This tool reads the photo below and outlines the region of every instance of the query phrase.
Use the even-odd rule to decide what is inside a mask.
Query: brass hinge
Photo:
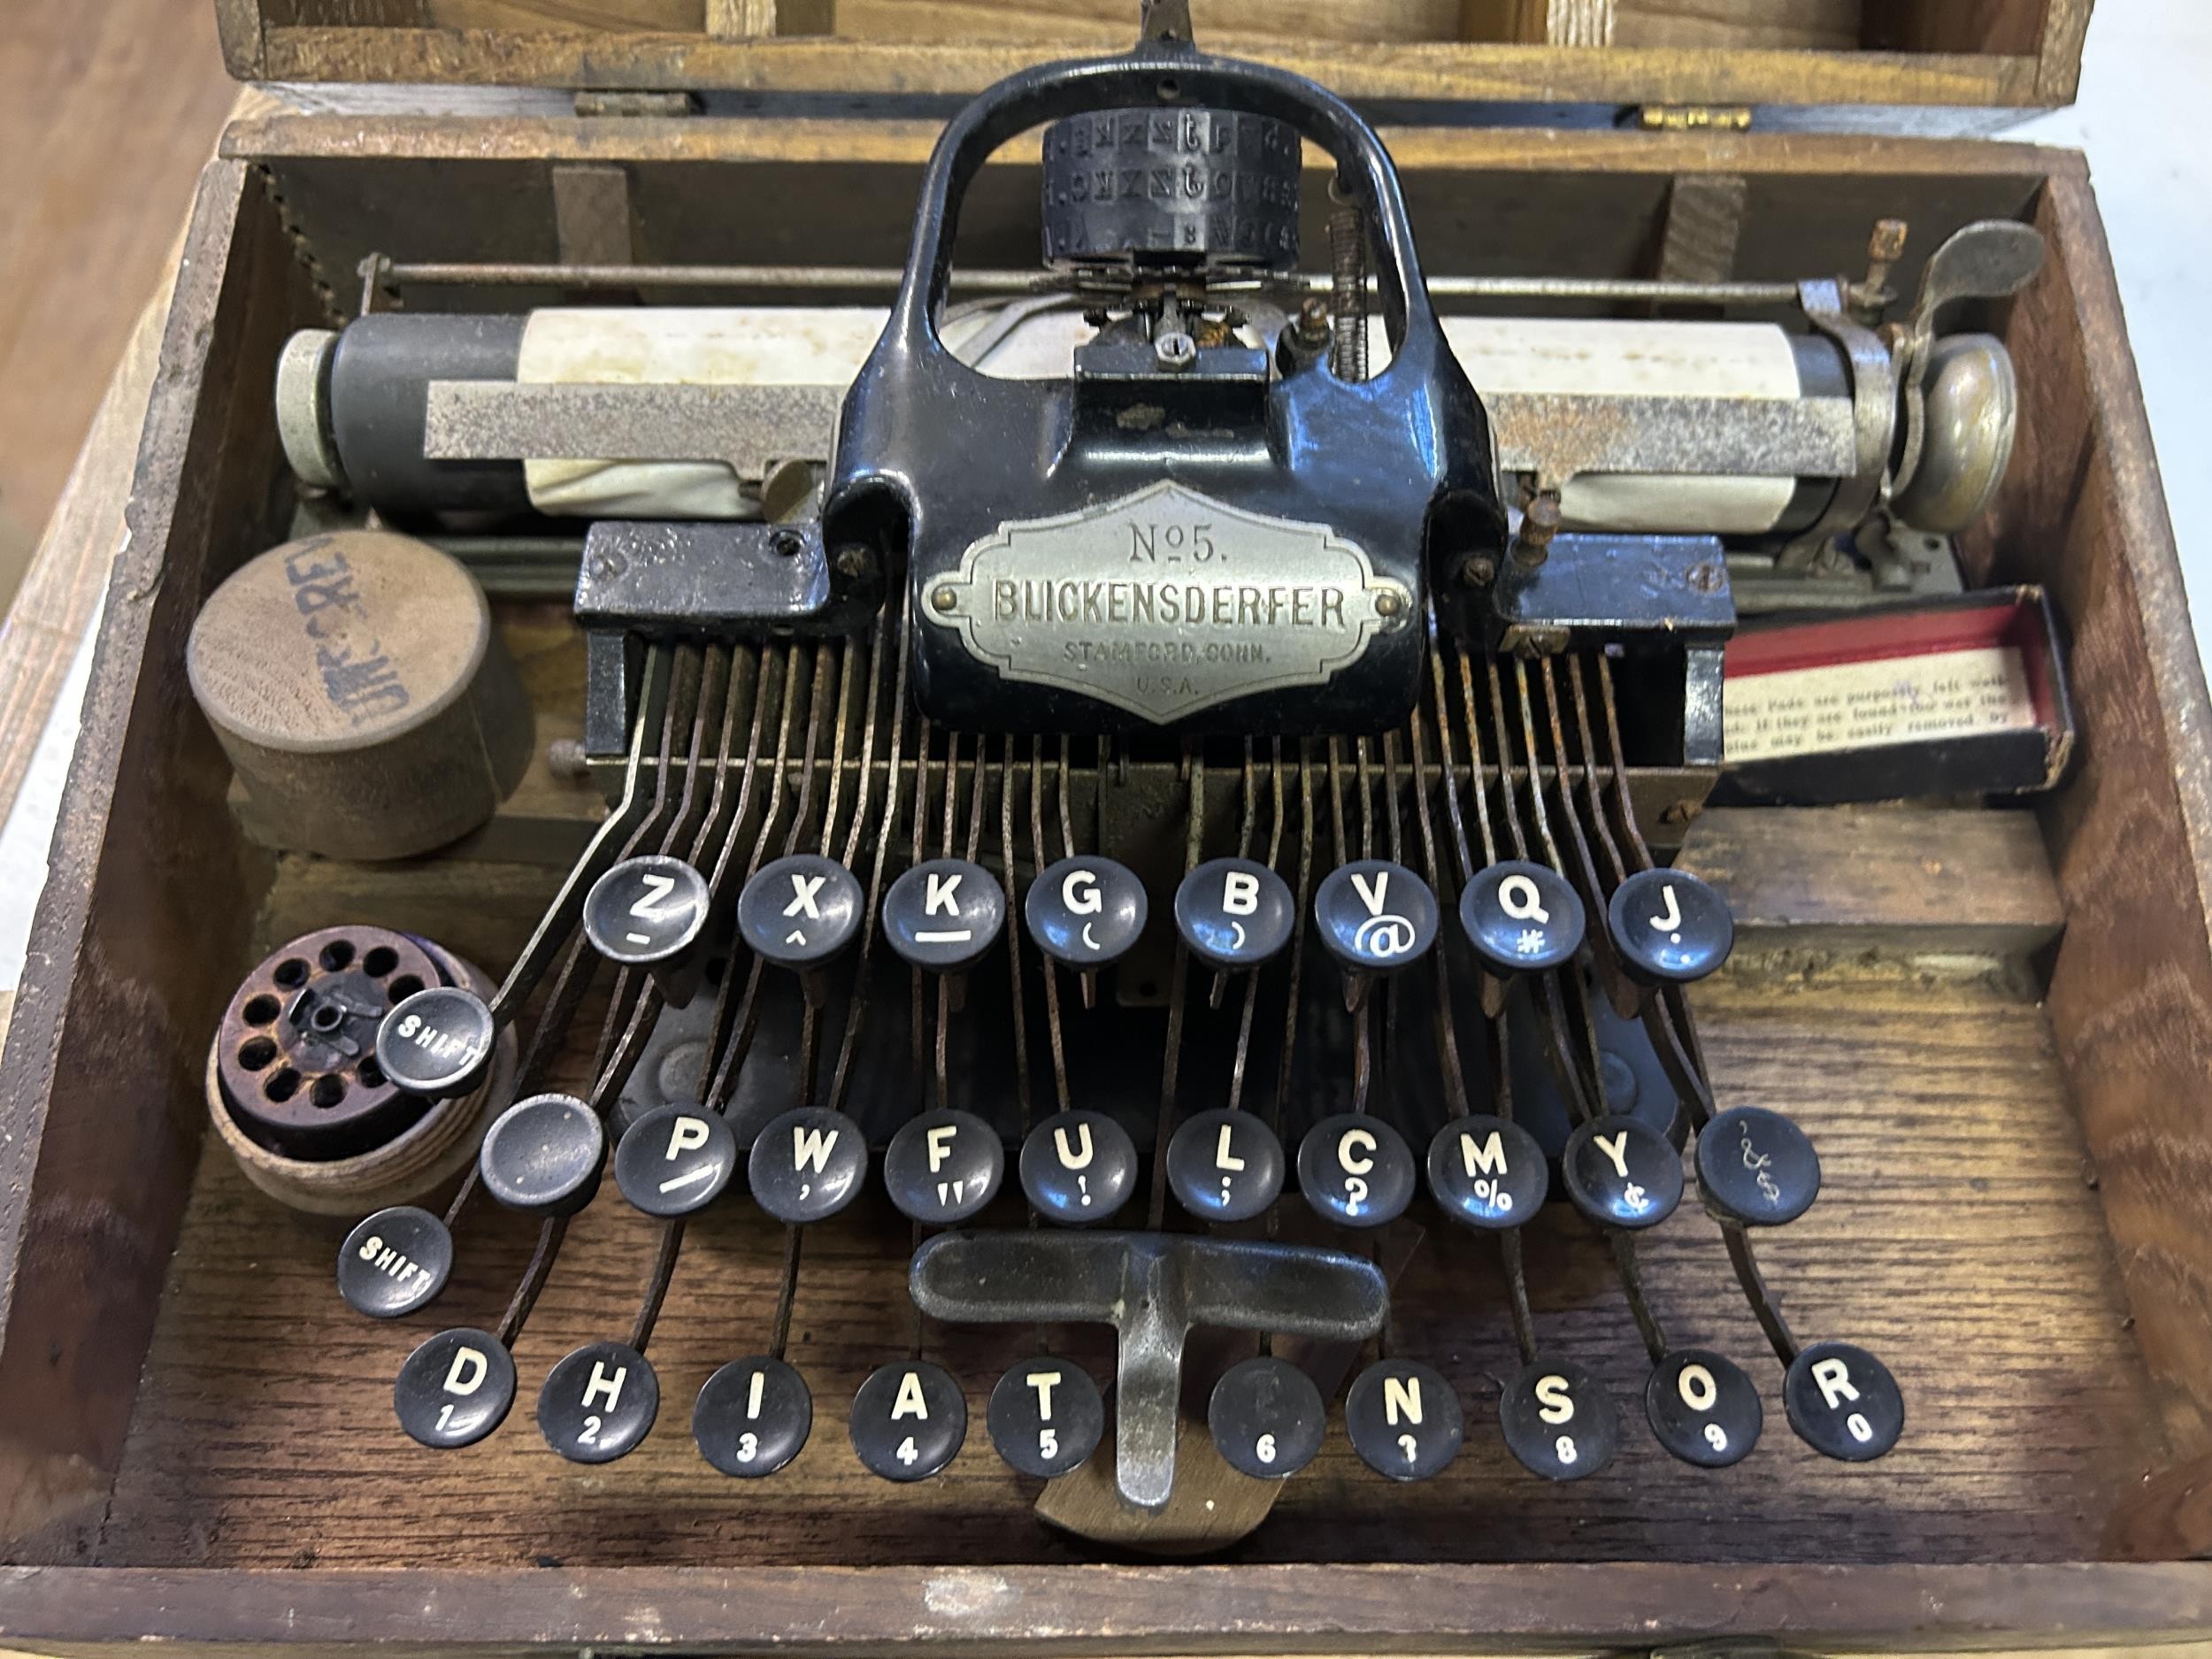
[[[1753,111],[1747,106],[1710,105],[1647,105],[1636,106],[1634,125],[1646,131],[1681,131],[1702,129],[1744,131],[1750,127]]]
[[[573,94],[574,114],[583,118],[667,118],[696,114],[700,107],[696,95],[685,91],[615,90],[584,90]]]

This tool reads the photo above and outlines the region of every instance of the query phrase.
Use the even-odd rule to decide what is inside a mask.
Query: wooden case
[[[1824,1651],[2177,1642],[2212,1622],[2212,722],[2103,234],[2080,157],[2021,145],[1709,132],[1388,129],[1431,272],[1648,274],[1678,192],[1742,180],[1734,274],[1773,279],[1857,267],[1876,216],[1909,219],[1916,256],[1971,219],[2013,215],[2045,232],[2052,258],[2033,288],[1987,319],[2010,342],[2023,385],[2022,442],[1997,509],[1968,543],[1978,578],[2047,584],[2070,633],[2080,760],[2039,810],[1839,809],[1708,814],[1685,855],[1729,888],[1745,928],[1739,963],[1695,997],[1722,1094],[1790,1110],[1822,1145],[1830,1189],[1771,1254],[1801,1325],[1875,1347],[1896,1369],[1911,1412],[1901,1450],[1864,1468],[1824,1463],[1788,1436],[1763,1354],[1769,1437],[1751,1462],[1717,1475],[1671,1465],[1638,1431],[1599,1479],[1554,1487],[1513,1472],[1489,1423],[1511,1355],[1490,1254],[1432,1234],[1420,1289],[1428,1340],[1469,1404],[1470,1448],[1446,1478],[1410,1489],[1366,1477],[1338,1439],[1249,1542],[1202,1565],[1113,1563],[1036,1523],[1025,1489],[979,1442],[935,1481],[895,1489],[863,1475],[844,1448],[842,1409],[902,1299],[903,1224],[828,1233],[793,1340],[817,1387],[815,1441],[778,1481],[738,1486],[706,1469],[684,1433],[691,1394],[760,1320],[773,1263],[765,1225],[733,1214],[700,1225],[656,1338],[664,1421],[637,1455],[598,1471],[561,1464],[526,1421],[534,1379],[634,1296],[652,1247],[643,1218],[594,1206],[517,1353],[526,1392],[508,1428],[465,1454],[421,1452],[390,1425],[389,1376],[426,1325],[368,1326],[331,1294],[332,1234],[260,1199],[200,1125],[205,1044],[235,975],[273,941],[342,917],[420,928],[496,969],[509,961],[552,879],[544,867],[459,856],[375,868],[266,855],[243,838],[225,801],[228,768],[183,687],[186,632],[214,583],[284,532],[291,503],[266,393],[283,339],[350,310],[362,257],[548,259],[573,246],[576,169],[618,176],[636,259],[895,265],[934,127],[917,120],[276,112],[232,127],[195,208],[26,980],[0,1066],[0,1643],[52,1652],[169,1647],[874,1650],[916,1639],[964,1652],[1175,1653],[1588,1650],[1755,1638]],[[724,0],[555,6],[541,0],[275,0],[224,9],[241,69],[657,87],[780,83],[964,88],[1046,49],[726,40]],[[1874,77],[1887,95],[2002,102],[2070,88],[2082,13],[2073,4],[1870,4],[1860,40],[1938,49],[1683,55],[1671,81],[1636,50],[1478,43],[1287,56],[1359,92],[1488,97],[1499,83],[1607,99],[1829,96]],[[1642,1360],[1601,1259],[1562,1225],[1531,1237],[1540,1319],[1635,1413]],[[1648,1247],[1647,1279],[1686,1336],[1761,1354],[1707,1223],[1686,1209]],[[1034,257],[1034,142],[997,157],[968,199],[963,257],[1013,265]],[[549,731],[574,714],[580,649],[558,610],[507,607],[503,620]],[[490,1318],[529,1241],[497,1226],[472,1247],[434,1323]],[[641,30],[612,44],[573,24],[614,15]]]

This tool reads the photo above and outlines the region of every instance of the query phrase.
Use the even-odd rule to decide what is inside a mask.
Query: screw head
[[[1460,568],[1460,577],[1463,585],[1472,588],[1486,587],[1495,579],[1496,565],[1494,559],[1486,555],[1471,557]]]
[[[852,543],[841,547],[835,555],[834,567],[838,573],[849,581],[858,583],[871,579],[875,573],[875,561],[872,552],[865,545]]]
[[[1405,603],[1403,594],[1394,588],[1385,588],[1377,591],[1374,600],[1376,615],[1386,619],[1395,618],[1402,613]]]
[[[930,603],[936,611],[948,613],[955,610],[958,602],[957,593],[951,585],[941,585],[933,590]]]

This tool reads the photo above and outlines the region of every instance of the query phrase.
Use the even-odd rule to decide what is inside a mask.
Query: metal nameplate
[[[967,547],[956,571],[930,581],[922,613],[939,626],[957,629],[967,651],[1011,680],[1072,690],[1160,725],[1210,707],[1269,691],[1324,683],[1360,657],[1376,634],[1407,617],[1412,599],[1402,585],[1378,577],[1367,552],[1325,526],[1256,514],[1166,480],[1113,502],[1050,518],[1009,522]]]

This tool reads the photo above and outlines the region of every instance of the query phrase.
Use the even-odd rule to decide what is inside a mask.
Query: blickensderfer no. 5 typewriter
[[[1073,1532],[1145,1548],[1183,1506],[1230,1507],[1210,1543],[1260,1525],[1271,1494],[1339,1434],[1384,1479],[1430,1479],[1478,1432],[1435,1352],[1458,1320],[1505,1320],[1518,1350],[1496,1427],[1527,1471],[1563,1482],[1603,1470],[1629,1428],[1621,1404],[1532,1313],[1521,1231],[1553,1202],[1587,1222],[1651,1359],[1641,1417],[1668,1454],[1716,1470],[1753,1455],[1764,1428],[1757,1358],[1676,1344],[1639,1273],[1638,1239],[1694,1193],[1770,1348],[1790,1430],[1828,1457],[1863,1462],[1899,1446],[1907,1406],[1874,1353],[1792,1327],[1762,1276],[1755,1240],[1815,1203],[1821,1161],[1788,1118],[1714,1091],[1686,990],[1729,958],[1734,925],[1717,890],[1663,857],[1739,751],[1730,643],[1740,612],[1791,629],[1980,615],[1949,551],[2003,478],[2012,444],[2012,367],[1993,337],[1942,332],[1952,305],[2016,292],[2042,254],[2023,226],[1970,225],[1931,257],[1911,313],[1885,323],[1903,227],[1878,226],[1866,278],[1761,285],[1425,280],[1393,163],[1368,124],[1316,84],[1196,49],[1180,8],[1154,7],[1133,52],[1020,73],[962,110],[935,147],[891,309],[595,304],[469,317],[384,309],[292,342],[276,394],[285,448],[303,482],[396,524],[523,516],[587,526],[572,603],[589,651],[581,769],[612,803],[502,981],[425,939],[365,922],[292,941],[239,987],[208,1061],[216,1120],[260,1184],[311,1209],[379,1203],[338,1252],[339,1291],[363,1315],[407,1319],[438,1300],[488,1206],[542,1218],[535,1251],[505,1308],[394,1351],[398,1425],[426,1448],[463,1448],[498,1431],[520,1386],[511,1349],[611,1160],[618,1199],[664,1225],[626,1337],[579,1347],[537,1381],[537,1427],[564,1458],[607,1463],[638,1448],[662,1414],[650,1340],[693,1216],[750,1204],[783,1227],[779,1296],[728,1311],[750,1330],[689,1408],[698,1454],[729,1477],[772,1479],[809,1445],[817,1399],[834,1394],[858,1463],[889,1482],[926,1480],[964,1454],[972,1390],[997,1457],[1048,1487],[1040,1510]],[[910,1226],[910,1310],[882,1310],[880,1351],[848,1375],[803,1375],[785,1357],[810,1249],[888,1203]],[[322,684],[359,726],[411,695],[343,626],[373,558],[337,534],[284,549],[284,603],[329,623]],[[960,204],[993,150],[1043,127],[1043,273],[956,273]],[[1425,1228],[1490,1234],[1505,1293],[1495,1307],[1400,1307]],[[1970,791],[2004,755],[1906,723],[1886,745]],[[1332,161],[1326,280],[1297,273],[1304,145]],[[1783,748],[1772,787],[1832,797],[1836,754]],[[497,684],[477,686],[468,765],[501,772]],[[423,805],[453,780],[442,760],[384,789]],[[2057,658],[2025,652],[2028,707],[2052,703]],[[215,715],[221,675],[195,661],[196,687]],[[282,795],[265,751],[248,781]]]

